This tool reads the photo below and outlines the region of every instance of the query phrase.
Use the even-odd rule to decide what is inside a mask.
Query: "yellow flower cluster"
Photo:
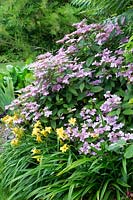
[[[67,139],[68,139],[68,137],[66,133],[63,128],[64,127],[58,128],[57,127],[56,132],[58,137],[60,141],[60,144],[64,146],[60,147],[60,149],[63,153],[67,151],[69,148],[70,147],[66,144],[63,145],[64,142],[63,141]]]
[[[23,128],[16,127],[14,122],[19,119],[19,115],[15,113],[13,116],[6,115],[6,116],[2,118],[2,122],[4,122],[11,130],[15,136],[15,138],[11,140],[11,145],[14,146],[18,146],[20,142],[20,140],[22,137],[24,133],[24,132]]]
[[[13,116],[6,115],[6,116],[2,118],[2,122],[3,122],[9,126],[10,128],[12,126],[14,121],[19,119],[19,118],[18,114],[14,114]]]
[[[56,131],[58,138],[63,140],[68,139],[68,137],[63,128],[62,126],[61,128],[57,128]]]
[[[41,141],[42,143],[42,136],[47,137],[48,133],[51,133],[51,129],[52,131],[51,127],[45,127],[45,129],[43,129],[43,128],[40,121],[37,121],[34,125],[34,127],[32,133],[33,138],[35,136],[36,137],[36,141],[40,143]]]
[[[15,138],[11,141],[11,145],[14,146],[18,146],[20,142],[20,140],[24,134],[24,131],[22,127],[18,128],[20,127],[15,127],[11,128],[11,129],[14,134],[15,136]]]
[[[23,136],[24,132],[23,128],[19,127],[21,128],[15,127],[11,129],[13,133],[14,133],[17,138],[21,138]]]

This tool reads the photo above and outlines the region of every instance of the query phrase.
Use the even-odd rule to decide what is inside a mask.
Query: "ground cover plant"
[[[60,40],[56,42],[61,44],[61,48],[54,54],[49,52],[38,56],[36,61],[28,67],[33,70],[35,79],[31,85],[29,85],[21,90],[21,95],[5,108],[11,110],[11,114],[4,117],[2,120],[7,126],[14,137],[11,141],[5,145],[5,150],[2,157],[3,166],[2,173],[3,175],[1,183],[4,190],[8,191],[8,200],[31,200],[35,199],[40,200],[105,200],[123,200],[130,199],[132,195],[132,161],[133,153],[132,134],[133,126],[132,122],[133,118],[133,84],[132,41],[132,37],[126,35],[123,26],[125,22],[123,18],[121,20],[113,22],[108,22],[104,24],[93,24],[87,25],[85,20],[73,25],[77,29],[73,32],[66,35]]]

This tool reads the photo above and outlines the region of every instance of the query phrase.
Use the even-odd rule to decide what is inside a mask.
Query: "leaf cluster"
[[[16,148],[17,149],[12,149],[9,144],[7,144],[5,153],[3,154],[1,162],[5,165],[2,167],[1,184],[3,188],[6,192],[9,200],[25,200],[38,199],[48,200],[52,199],[67,200],[80,200],[78,199],[91,200],[93,199],[98,200],[104,200],[102,199],[112,200],[115,198],[118,200],[124,200],[129,198],[126,195],[126,189],[130,192],[132,185],[132,165],[131,156],[132,146],[126,149],[125,157],[113,152],[112,150],[107,152],[104,156],[99,157],[95,156],[88,157],[75,155],[71,152],[64,154],[57,152],[51,154],[43,152],[43,157],[38,165],[31,157],[31,149],[33,144],[27,140],[23,145]]]

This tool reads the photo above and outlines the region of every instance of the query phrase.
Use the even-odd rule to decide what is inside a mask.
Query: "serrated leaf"
[[[131,158],[133,158],[133,144],[131,144],[126,150],[125,154],[124,155],[124,156],[126,159]]]
[[[126,115],[133,115],[133,110],[129,109],[127,109],[123,111],[123,114]]]

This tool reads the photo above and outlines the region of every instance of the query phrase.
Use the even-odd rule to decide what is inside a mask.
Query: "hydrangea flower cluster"
[[[72,124],[68,123],[64,132],[67,133],[69,139],[73,141],[74,143],[77,142],[77,146],[79,153],[89,154],[88,153],[94,154],[96,153],[90,149],[93,147],[98,151],[102,150],[101,149],[101,144],[108,141],[110,145],[111,144],[118,142],[120,140],[128,141],[133,140],[133,134],[125,132],[124,131],[124,123],[119,122],[119,120],[118,116],[110,116],[108,115],[110,111],[112,111],[113,108],[117,109],[121,102],[120,103],[120,99],[121,98],[116,95],[111,95],[109,91],[105,94],[106,98],[108,98],[101,106],[100,108],[102,112],[99,115],[99,110],[93,109],[89,109],[85,107],[83,107],[80,113],[80,115],[82,119],[82,121],[79,127],[79,124]],[[105,108],[105,105],[107,105],[107,109],[102,109]],[[108,104],[109,101],[111,101],[111,104]],[[108,106],[111,105],[111,110]]]
[[[57,137],[63,140],[68,140],[76,145],[75,147],[80,153],[89,154],[87,153],[96,154],[92,149],[101,150],[101,144],[107,141],[109,144],[117,142],[122,139],[128,142],[133,138],[131,133],[126,128],[126,120],[120,119],[118,115],[110,115],[111,112],[120,108],[123,109],[122,106],[125,97],[119,93],[119,88],[124,91],[127,90],[127,84],[132,83],[133,79],[133,64],[131,63],[126,64],[124,54],[125,50],[120,46],[122,41],[125,41],[125,37],[122,28],[122,22],[121,24],[109,22],[104,24],[93,24],[87,25],[85,20],[73,25],[76,29],[75,31],[69,34],[65,35],[65,37],[57,42],[63,46],[54,54],[48,52],[38,56],[36,61],[28,67],[34,71],[35,80],[32,84],[21,90],[21,95],[10,104],[6,109],[15,110],[19,111],[22,117],[19,119],[25,127],[25,121],[31,122],[36,124],[39,119],[45,127],[52,127],[57,134]],[[43,127],[38,130],[38,127],[34,127],[34,130],[32,134],[38,142],[42,140],[42,133]],[[65,146],[61,148],[62,152],[67,151],[68,147],[66,143]]]

